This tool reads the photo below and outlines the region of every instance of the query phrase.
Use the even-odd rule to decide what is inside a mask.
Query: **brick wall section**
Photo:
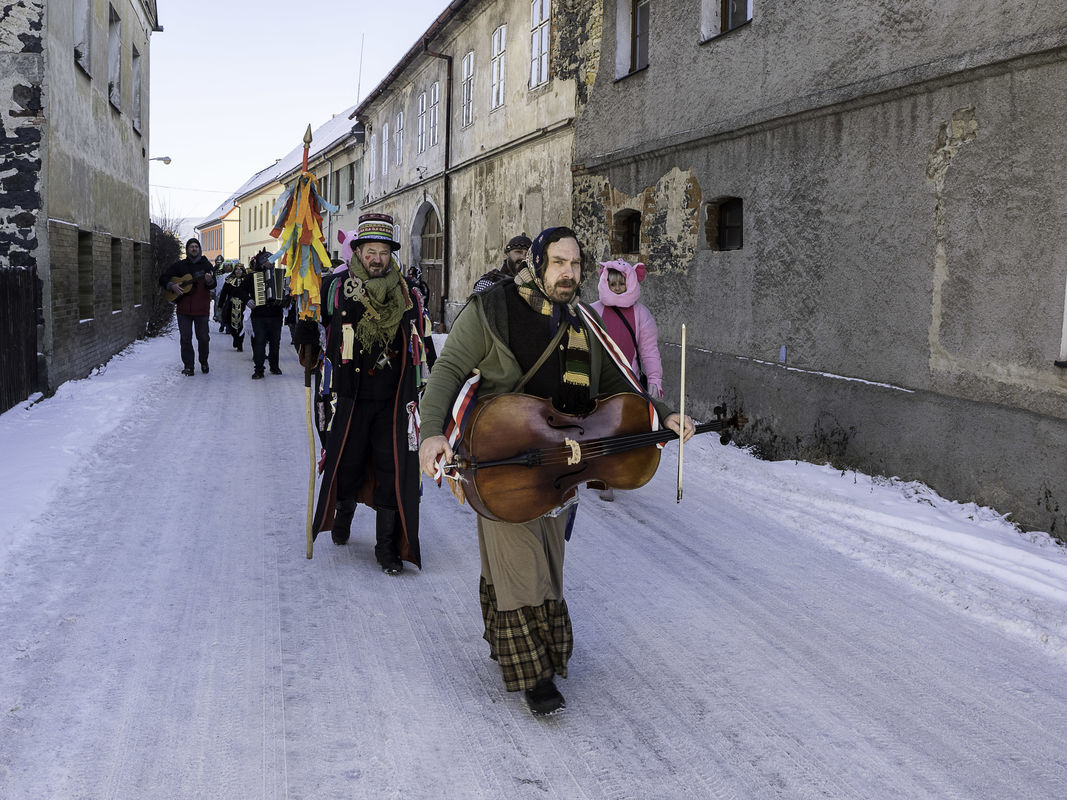
[[[52,221],[49,225],[52,289],[53,350],[51,354],[49,384],[54,387],[66,380],[83,377],[144,333],[148,308],[144,298],[159,290],[150,271],[150,244],[141,242],[141,264],[134,264],[134,242],[122,239],[122,309],[117,311],[112,310],[112,289],[111,236],[103,233],[92,233],[93,271],[93,309],[91,318],[82,318],[79,311],[78,227]],[[134,268],[141,271],[141,297],[135,297]]]

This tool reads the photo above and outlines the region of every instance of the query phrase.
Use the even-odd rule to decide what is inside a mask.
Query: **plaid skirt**
[[[567,663],[573,651],[573,636],[569,614],[565,600],[546,600],[541,606],[502,611],[497,609],[495,591],[482,576],[479,592],[485,630],[483,636],[490,644],[490,657],[497,661],[501,668],[506,690],[510,692],[531,689],[540,679],[567,676]]]

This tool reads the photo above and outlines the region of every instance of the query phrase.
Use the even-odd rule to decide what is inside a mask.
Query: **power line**
[[[233,190],[215,190],[191,187],[181,187],[157,184],[150,184],[150,188],[156,188],[183,191],[191,191],[213,193],[224,194],[229,195],[233,194]]]

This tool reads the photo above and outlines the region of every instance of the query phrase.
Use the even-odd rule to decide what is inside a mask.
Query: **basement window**
[[[123,270],[122,257],[122,243],[120,238],[111,238],[111,303],[112,311],[121,311],[122,307],[122,274]]]
[[[624,209],[614,215],[613,238],[613,251],[622,254],[637,254],[641,252],[641,213],[631,209]]]
[[[708,246],[714,251],[727,251],[743,249],[743,199],[735,197],[726,197],[707,203],[706,208],[705,233]]]
[[[93,257],[93,237],[91,232],[85,231],[78,231],[78,270],[77,275],[79,319],[83,321],[93,318],[94,308],[94,280]]]

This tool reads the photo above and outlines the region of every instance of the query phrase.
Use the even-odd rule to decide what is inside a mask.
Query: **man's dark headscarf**
[[[543,278],[543,269],[545,253],[549,245],[565,238],[572,238],[579,243],[579,252],[584,262],[584,253],[577,236],[572,229],[563,226],[546,228],[536,236],[530,247],[531,260],[533,269],[538,276]]]
[[[531,246],[531,263],[524,266],[516,275],[515,280],[520,296],[535,311],[550,318],[549,331],[554,337],[561,325],[567,328],[566,345],[558,408],[574,413],[585,407],[589,399],[590,371],[589,342],[578,307],[578,292],[569,304],[550,301],[544,283],[544,258],[548,245],[566,238],[578,239],[571,229],[564,227],[554,227],[542,231],[534,240]]]

